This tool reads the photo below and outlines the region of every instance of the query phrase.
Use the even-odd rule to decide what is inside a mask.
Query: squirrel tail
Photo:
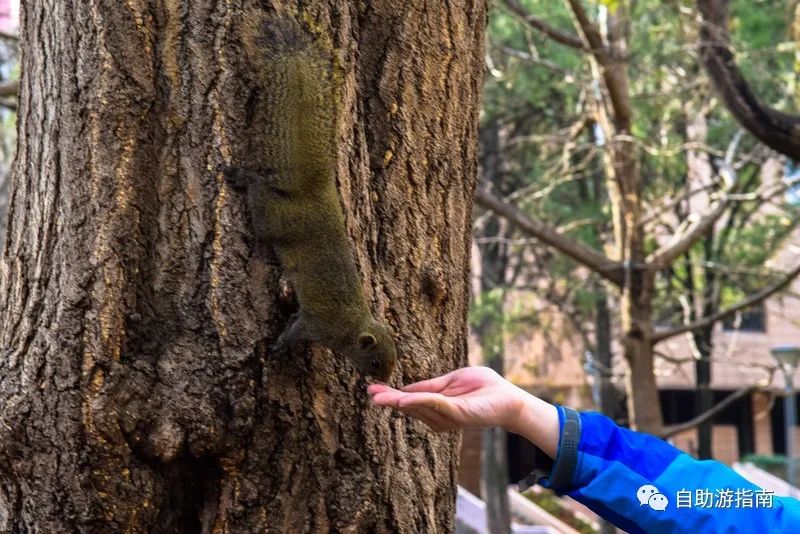
[[[244,22],[245,32],[244,31],[246,49],[251,61],[257,61],[266,57],[276,58],[301,54],[312,54],[316,53],[323,57],[323,48],[308,29],[303,27],[296,17],[286,14],[278,14],[270,15],[260,10],[254,10],[248,13]]]
[[[336,157],[335,137],[338,93],[338,84],[334,82],[333,50],[326,37],[314,35],[298,18],[285,14],[269,15],[263,11],[257,11],[248,15],[244,21],[243,42],[249,63],[256,74],[263,98],[266,118],[265,147],[269,165],[277,171],[291,173],[292,179],[302,181],[330,179],[332,184]]]

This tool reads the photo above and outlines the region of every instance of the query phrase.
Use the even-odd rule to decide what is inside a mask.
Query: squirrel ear
[[[360,349],[367,349],[372,347],[376,345],[377,341],[374,335],[370,333],[362,333],[359,337],[358,342]]]

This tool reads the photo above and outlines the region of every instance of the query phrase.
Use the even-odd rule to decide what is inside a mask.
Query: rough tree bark
[[[8,232],[0,277],[0,530],[16,532],[158,532],[451,531],[453,524],[458,436],[431,434],[422,424],[369,406],[362,381],[349,365],[314,347],[296,361],[279,361],[265,348],[281,332],[291,308],[279,301],[279,268],[271,251],[254,243],[241,200],[211,168],[256,154],[261,125],[253,119],[259,101],[241,50],[238,21],[256,2],[130,0],[125,3],[83,0],[28,2],[22,4],[22,67],[17,158],[13,173]],[[397,332],[400,366],[393,383],[415,381],[464,364],[471,205],[476,168],[477,113],[483,66],[484,0],[421,2],[314,0],[304,3],[304,16],[330,31],[344,69],[345,96],[337,177],[359,268],[372,306]]]

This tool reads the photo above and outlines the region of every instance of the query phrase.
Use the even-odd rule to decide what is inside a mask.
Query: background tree
[[[478,287],[471,306],[471,324],[476,340],[480,346],[483,364],[504,375],[506,320],[506,295],[513,283],[517,271],[511,267],[514,251],[506,241],[511,232],[508,222],[488,212],[476,221],[474,231],[478,252]],[[487,506],[487,530],[493,533],[502,534],[511,532],[511,515],[507,492],[509,483],[506,433],[502,428],[491,427],[482,430],[481,453],[481,495]],[[505,182],[508,176],[503,167],[504,153],[501,147],[509,133],[501,123],[488,124],[484,123],[481,130],[480,172],[485,180],[502,189],[512,189]]]
[[[564,147],[554,142],[557,137],[551,131],[560,127],[562,117],[571,116],[579,94],[573,87],[557,82],[567,70],[570,58],[568,54],[557,59],[567,61],[557,66],[555,62],[539,63],[529,50],[508,46],[509,40],[519,35],[519,26],[502,11],[495,9],[490,18],[490,50],[487,56],[488,79],[484,89],[480,158],[481,180],[505,196],[527,199],[533,191],[548,205],[547,213],[553,223],[570,219],[569,208],[560,205],[564,187],[558,188],[552,175],[565,167],[556,156],[577,160],[591,160],[592,150],[588,155],[584,145]],[[513,224],[491,211],[483,210],[476,218],[474,231],[477,255],[474,265],[476,283],[471,315],[473,331],[485,364],[503,375],[506,338],[536,333],[549,338],[553,333],[545,318],[556,310],[567,313],[570,323],[586,342],[595,346],[583,320],[591,315],[593,294],[570,282],[576,270],[574,264],[521,237]],[[483,430],[481,472],[482,494],[487,504],[488,528],[490,532],[510,532],[510,516],[507,496],[508,470],[506,435],[500,428]],[[508,302],[507,296],[531,291],[537,298],[533,311]],[[591,197],[583,197],[580,211],[587,214],[596,208]],[[563,182],[582,181],[578,170],[560,178]],[[573,135],[577,137],[583,133],[583,128],[577,127]],[[532,62],[541,68],[526,68]]]
[[[212,169],[252,153],[264,132],[256,119],[259,99],[241,49],[241,16],[256,3],[219,4],[205,1],[186,3],[135,0],[125,3],[23,3],[21,30],[22,70],[17,154],[12,178],[9,223],[0,276],[0,531],[162,532],[445,531],[452,529],[458,437],[432,435],[423,425],[371,408],[353,368],[315,347],[291,361],[277,359],[265,348],[281,331],[291,310],[280,304],[277,265],[270,251],[255,245],[241,201]],[[372,306],[397,331],[400,362],[395,383],[415,381],[465,363],[468,258],[479,94],[482,76],[485,6],[481,0],[435,4],[367,2],[361,11],[339,0],[307,2],[301,15],[333,38],[345,85],[337,178],[359,268]]]
[[[747,201],[761,205],[766,198],[782,198],[790,184],[767,184],[756,181],[726,182],[721,174],[711,176],[698,205],[696,193],[687,188],[687,154],[694,150],[717,158],[728,144],[735,128],[721,120],[704,144],[689,140],[681,121],[686,116],[685,101],[694,94],[706,95],[697,81],[696,57],[687,52],[685,22],[693,13],[683,5],[637,2],[634,9],[627,1],[600,6],[595,20],[582,2],[564,2],[579,33],[563,30],[564,12],[536,1],[526,2],[530,8],[511,0],[503,4],[525,23],[535,38],[518,38],[506,46],[519,61],[528,60],[537,70],[557,70],[565,65],[547,55],[553,45],[569,51],[578,58],[578,66],[562,75],[562,84],[580,86],[585,96],[573,114],[561,122],[561,133],[569,132],[569,125],[588,121],[592,126],[595,144],[604,160],[605,193],[610,201],[610,210],[598,214],[607,221],[607,230],[600,224],[599,242],[590,240],[573,229],[565,230],[553,224],[546,204],[536,201],[536,187],[503,196],[479,189],[477,203],[509,219],[521,233],[538,239],[606,280],[616,291],[614,308],[618,317],[619,337],[630,371],[627,390],[631,420],[635,426],[658,433],[663,429],[653,370],[657,344],[670,338],[707,327],[787,287],[798,273],[798,269],[766,277],[771,282],[752,285],[741,299],[686,324],[679,309],[661,299],[664,275],[711,232],[731,219],[730,214]],[[692,208],[684,214],[685,225],[668,227],[676,205]],[[567,170],[552,181],[559,192],[573,185]],[[653,62],[630,62],[633,54],[654,54]],[[570,135],[556,136],[552,136],[573,152]],[[567,88],[565,98],[582,91]],[[659,306],[674,307],[667,316]],[[571,201],[566,210],[584,204]],[[590,182],[577,178],[576,184]]]

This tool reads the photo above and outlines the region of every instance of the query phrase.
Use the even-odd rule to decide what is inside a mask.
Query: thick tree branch
[[[539,18],[534,16],[515,0],[502,0],[509,11],[513,13],[530,26],[548,37],[554,41],[572,48],[583,51],[588,51],[583,41],[577,36],[567,32],[554,28]]]
[[[601,76],[611,102],[616,124],[624,132],[629,131],[632,112],[630,100],[630,94],[625,73],[626,67],[622,58],[606,45],[599,28],[590,19],[583,5],[581,0],[566,0],[573,13],[575,24],[598,65]]]
[[[770,108],[762,103],[756,96],[737,65],[730,44],[730,38],[728,30],[728,0],[697,0],[696,4],[701,16],[700,43],[700,59],[726,107],[740,124],[769,147],[795,160],[800,160],[800,117],[792,116]]]
[[[525,233],[554,248],[618,286],[622,285],[624,281],[624,269],[622,264],[608,258],[604,255],[559,233],[547,225],[528,216],[515,207],[504,202],[485,190],[477,188],[475,200],[477,204],[507,219],[516,225]]]
[[[725,211],[728,205],[728,198],[726,195],[716,201],[709,210],[686,228],[686,230],[677,234],[666,244],[651,254],[646,261],[658,268],[662,268],[667,266],[690,249],[699,239],[709,231]]]
[[[19,80],[12,80],[10,81],[0,82],[0,97],[15,97],[18,95],[19,85]]]
[[[587,43],[589,48],[595,55],[599,53],[606,53],[607,51],[604,45],[602,37],[598,28],[593,24],[585,10],[580,0],[566,0],[571,9],[575,19],[577,27],[579,28],[584,39]]]
[[[800,264],[777,282],[764,288],[736,304],[711,315],[698,320],[692,323],[669,329],[656,332],[652,337],[653,345],[675,336],[709,326],[737,312],[755,305],[788,287],[800,274]]]
[[[754,385],[737,390],[730,394],[724,399],[705,412],[683,423],[667,426],[657,435],[662,439],[666,439],[682,432],[698,426],[709,420],[735,402],[753,392],[763,388]]]

